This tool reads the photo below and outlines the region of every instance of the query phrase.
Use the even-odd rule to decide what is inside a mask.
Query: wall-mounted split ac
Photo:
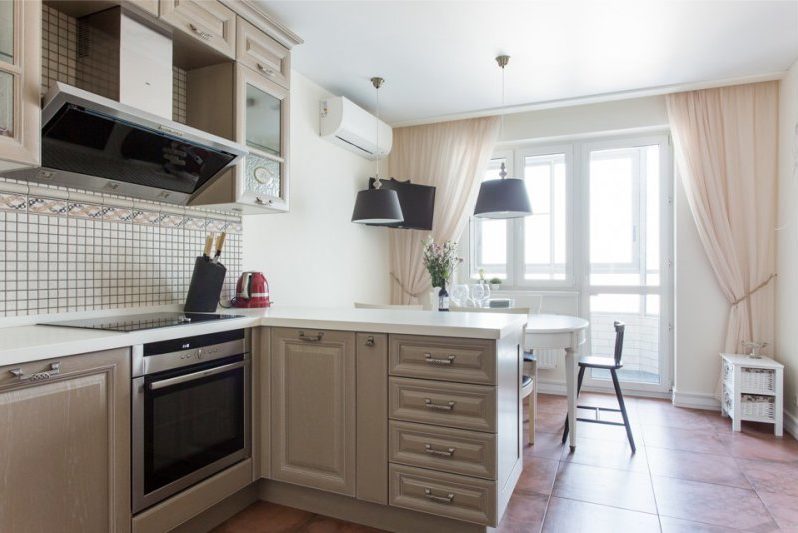
[[[392,128],[387,124],[344,97],[332,97],[321,102],[320,117],[320,136],[338,145],[356,153],[370,160],[380,159],[388,155],[392,146]],[[379,128],[379,136],[376,129]]]

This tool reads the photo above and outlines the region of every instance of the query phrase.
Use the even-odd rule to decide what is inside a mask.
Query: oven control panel
[[[249,358],[249,336],[247,330],[236,330],[232,331],[163,341],[133,347],[133,377],[140,376],[237,355],[243,354],[245,358]]]

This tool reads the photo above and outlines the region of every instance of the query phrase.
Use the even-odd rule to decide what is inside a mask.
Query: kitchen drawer
[[[236,14],[217,0],[160,0],[160,17],[186,34],[211,47],[227,57],[235,58],[235,46]]]
[[[489,479],[496,479],[496,436],[492,434],[391,420],[390,425],[390,453],[389,458],[391,462]]]
[[[389,504],[394,506],[484,525],[496,525],[496,482],[452,474],[443,473],[417,468],[392,464],[389,469],[390,473]]]
[[[390,340],[390,375],[492,385],[496,383],[495,341],[476,339],[445,338],[405,335],[391,335]]]
[[[495,432],[496,410],[496,392],[495,387],[404,378],[390,377],[389,382],[389,416],[394,419],[490,432]]]
[[[238,16],[237,20],[236,53],[236,60],[269,79],[285,88],[289,88],[290,64],[290,54],[289,50],[242,18]]]

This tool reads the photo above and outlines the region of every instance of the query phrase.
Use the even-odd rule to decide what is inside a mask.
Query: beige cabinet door
[[[37,166],[40,161],[40,125],[41,35],[42,13],[41,2],[37,0],[0,0],[0,171],[29,166]]]
[[[160,17],[182,32],[214,49],[225,56],[235,59],[235,43],[236,17],[235,13],[216,0],[160,0]]]
[[[271,328],[271,475],[273,479],[351,496],[355,495],[356,450],[355,375],[355,334],[348,332]]]
[[[276,41],[242,18],[238,16],[237,29],[237,47],[236,58],[238,62],[245,65],[283,87],[288,88],[290,83],[290,50]]]
[[[0,530],[19,533],[57,531],[89,533],[124,532],[130,529],[130,357],[127,348],[0,368],[0,523]]]

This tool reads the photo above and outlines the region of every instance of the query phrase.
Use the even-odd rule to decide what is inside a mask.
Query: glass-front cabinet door
[[[288,127],[289,111],[288,90],[247,67],[241,65],[237,67],[237,140],[248,147],[250,151],[245,163],[239,169],[239,201],[246,204],[252,204],[276,211],[284,211],[288,209]]]
[[[0,170],[39,165],[39,150],[40,82],[41,72],[41,2],[34,0],[0,0]]]

